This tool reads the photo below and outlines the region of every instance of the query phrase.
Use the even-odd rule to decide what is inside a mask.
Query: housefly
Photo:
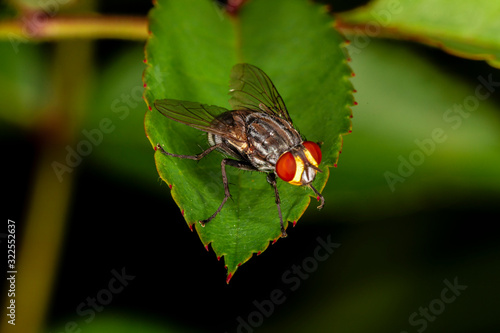
[[[237,64],[232,69],[230,77],[230,103],[232,111],[221,107],[192,102],[169,99],[155,100],[154,105],[159,112],[166,117],[207,133],[210,147],[197,155],[180,155],[167,152],[159,142],[155,148],[165,155],[198,161],[216,149],[228,157],[222,160],[221,167],[225,195],[220,205],[213,215],[199,222],[202,226],[216,217],[230,196],[228,181],[225,168],[228,165],[239,169],[267,173],[267,181],[274,189],[277,208],[280,221],[282,238],[287,236],[284,226],[276,180],[276,176],[293,185],[306,186],[313,190],[320,202],[319,209],[324,206],[324,198],[311,184],[315,178],[322,157],[321,149],[317,143],[305,140],[295,128],[282,99],[269,77],[261,69],[249,64]]]

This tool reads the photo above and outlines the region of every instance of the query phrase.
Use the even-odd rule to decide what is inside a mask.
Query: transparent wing
[[[201,104],[201,103],[169,99],[163,99],[159,100],[155,100],[154,105],[159,112],[166,117],[173,120],[190,126],[199,130],[211,133],[225,137],[229,136],[229,131],[226,124],[218,120],[217,116],[229,110],[225,109],[225,108],[212,105]]]
[[[264,112],[284,119],[293,124],[285,105],[284,102],[270,79],[261,69],[249,64],[237,64],[232,69],[230,79],[230,98],[229,103],[234,110],[252,110]]]

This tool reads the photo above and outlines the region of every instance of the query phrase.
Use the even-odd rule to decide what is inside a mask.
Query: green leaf
[[[491,93],[484,85],[490,78],[495,82],[500,82],[500,73],[475,62],[459,63],[474,75],[467,79],[466,75],[451,75],[448,67],[434,61],[406,43],[398,43],[382,40],[374,40],[360,53],[351,52],[353,70],[358,74],[352,81],[358,91],[356,95],[355,134],[349,138],[348,152],[342,156],[334,186],[327,186],[324,196],[332,198],[322,213],[354,221],[376,221],[395,216],[446,205],[457,198],[476,198],[478,193],[488,193],[486,197],[493,197],[493,193],[500,193],[500,180],[498,166],[500,162],[500,120],[496,98],[499,88],[494,86]],[[411,175],[399,174],[403,159],[409,161],[411,156],[423,150],[415,142],[428,142],[436,128],[443,130],[447,139],[425,153],[425,159],[421,165],[410,165]],[[386,171],[403,176],[404,182],[398,182],[392,186],[387,182]],[[457,112],[449,113],[461,106],[465,111],[463,115]],[[465,104],[471,100],[480,102],[472,107]],[[475,95],[483,92],[490,94],[480,99]],[[315,221],[321,224],[329,218]]]
[[[351,72],[346,60],[342,37],[332,29],[332,22],[323,7],[302,0],[252,1],[242,8],[236,16],[230,16],[208,0],[172,1],[159,1],[150,14],[150,37],[146,46],[145,99],[150,108],[145,117],[146,133],[153,147],[160,142],[168,153],[194,155],[208,148],[206,133],[163,117],[154,107],[155,99],[178,99],[229,108],[228,89],[230,70],[237,63],[246,62],[259,67],[272,79],[286,104],[294,124],[308,140],[324,142],[322,169],[313,184],[320,191],[324,188],[330,172],[329,168],[336,163],[342,144],[341,134],[350,132],[350,107],[353,103],[352,86],[349,80]],[[195,227],[204,245],[210,244],[218,257],[224,257],[229,280],[239,265],[245,262],[255,253],[263,252],[271,242],[280,238],[280,224],[273,191],[264,173],[242,171],[226,167],[232,197],[217,216],[203,228],[196,222],[207,218],[215,212],[224,197],[220,163],[223,157],[214,152],[198,162],[166,156],[157,151],[155,159],[159,175],[172,187],[172,196],[180,208],[188,224]],[[310,189],[291,185],[278,180],[278,184],[284,221],[297,221],[306,209],[314,193]]]
[[[400,38],[414,40],[442,48],[450,53],[467,58],[486,60],[493,66],[500,67],[500,22],[498,18],[500,11],[500,2],[487,0],[470,1],[466,0],[423,0],[419,1],[407,0],[377,0],[371,2],[366,6],[339,15],[339,26],[356,33],[364,32],[371,36]]]

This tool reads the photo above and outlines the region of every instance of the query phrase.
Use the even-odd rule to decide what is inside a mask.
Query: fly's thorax
[[[306,141],[283,153],[279,158],[276,164],[276,173],[281,179],[293,185],[308,185],[314,180],[317,172],[320,171],[319,166],[322,157],[320,147],[315,143],[310,141]]]
[[[249,146],[251,152],[250,156],[252,163],[262,171],[274,171],[274,167],[280,155],[284,152],[301,143],[302,139],[298,131],[293,128],[292,124],[281,118],[258,112],[247,114],[246,121],[246,133]]]

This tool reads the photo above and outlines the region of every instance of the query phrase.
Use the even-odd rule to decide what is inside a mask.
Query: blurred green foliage
[[[344,24],[357,26],[358,24],[370,26],[357,27],[354,29],[361,29],[370,35],[387,35],[397,38],[403,38],[433,45],[447,50],[448,52],[473,59],[480,59],[488,61],[492,66],[500,67],[500,41],[498,37],[500,33],[500,25],[497,19],[500,8],[499,1],[484,0],[472,1],[463,0],[459,1],[447,0],[423,0],[419,1],[405,0],[376,0],[363,7],[344,13],[339,17]]]

